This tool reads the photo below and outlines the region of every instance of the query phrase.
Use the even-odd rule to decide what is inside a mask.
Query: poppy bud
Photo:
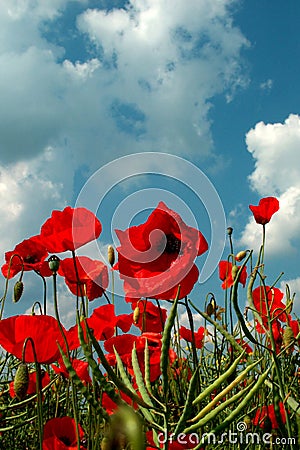
[[[27,393],[29,382],[29,373],[27,365],[25,363],[21,363],[18,367],[15,375],[14,384],[14,389],[16,396],[19,400],[23,400],[25,397]]]
[[[211,317],[216,311],[216,303],[213,297],[210,302],[207,306],[206,309],[206,313]]]
[[[247,430],[248,432],[251,428],[252,421],[249,415],[245,415],[247,416],[244,416],[243,420],[244,424],[247,426]]]
[[[114,249],[112,245],[109,245],[108,248],[107,253],[108,257],[108,261],[112,268],[113,264],[114,266],[115,260],[115,254]]]
[[[238,252],[236,256],[235,257],[236,261],[240,262],[241,261],[244,259],[247,253],[248,252],[244,250],[239,252]]]
[[[232,227],[228,227],[227,230],[228,237],[229,236],[231,236],[233,231],[233,228]]]
[[[20,299],[22,295],[24,287],[23,282],[19,280],[15,283],[13,293],[13,302],[17,303]]]
[[[290,354],[293,350],[293,346],[289,345],[294,341],[294,334],[292,329],[290,326],[286,326],[285,330],[284,328],[283,338],[283,342],[284,346],[286,349],[286,353]]]
[[[138,306],[136,306],[136,308],[134,310],[133,316],[133,320],[134,324],[137,324],[139,320],[140,314],[140,310]]]
[[[60,263],[60,259],[55,255],[52,255],[48,260],[49,267],[52,272],[55,273],[58,271]]]
[[[232,278],[234,281],[236,277],[239,270],[239,267],[236,265],[232,265]]]

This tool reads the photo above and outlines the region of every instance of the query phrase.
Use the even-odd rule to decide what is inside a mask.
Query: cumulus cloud
[[[39,233],[41,225],[54,208],[62,208],[65,204],[67,199],[71,194],[73,186],[72,184],[73,180],[68,174],[68,168],[64,168],[59,162],[61,159],[61,153],[59,149],[47,148],[42,154],[35,158],[26,162],[23,161],[5,166],[0,166],[0,206],[2,218],[0,225],[0,231],[1,237],[0,248],[1,254],[13,248],[19,242],[31,236]],[[69,171],[72,173],[71,163]]]
[[[246,138],[247,148],[255,160],[255,168],[249,179],[251,188],[262,197],[269,196],[276,196],[280,203],[280,210],[273,217],[271,221],[267,226],[268,252],[274,254],[286,254],[296,252],[296,241],[299,241],[300,215],[300,156],[299,152],[300,140],[300,116],[292,114],[282,123],[266,124],[261,122],[248,132]],[[249,216],[249,221],[241,237],[241,244],[253,248],[260,244],[261,237],[261,228],[255,222],[252,216]]]
[[[187,3],[183,0],[178,1],[175,9],[173,2],[158,0],[152,3],[141,0],[132,0],[123,7],[110,10],[86,9],[88,2],[82,2],[82,14],[78,15],[76,34],[81,33],[82,46],[89,39],[89,59],[82,60],[83,54],[78,53],[78,61],[69,60],[62,43],[50,42],[42,32],[45,21],[55,27],[55,20],[61,19],[68,4],[67,0],[45,1],[14,1],[2,0],[1,32],[5,46],[0,49],[0,61],[3,68],[0,77],[0,94],[6,107],[0,115],[0,144],[2,161],[7,162],[36,155],[47,145],[56,145],[59,139],[67,139],[79,163],[84,159],[90,165],[101,164],[112,157],[135,151],[151,150],[184,153],[194,152],[199,156],[211,156],[212,142],[208,117],[210,98],[219,93],[232,91],[242,81],[239,58],[241,49],[248,43],[237,27],[232,24],[229,7],[233,2],[227,0],[209,3],[195,0]]]

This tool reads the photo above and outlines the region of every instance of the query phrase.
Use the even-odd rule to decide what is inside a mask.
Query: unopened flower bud
[[[112,245],[109,245],[108,248],[107,253],[108,257],[108,261],[111,266],[112,268],[115,262],[115,254],[114,249]]]
[[[206,313],[211,317],[216,311],[216,303],[214,298],[212,298],[206,308]]]
[[[228,237],[229,236],[231,236],[233,232],[233,228],[232,227],[228,227],[227,230]]]
[[[14,391],[18,400],[23,400],[25,397],[27,393],[29,382],[29,373],[27,365],[25,363],[21,363],[18,367],[15,375],[14,384]]]
[[[234,281],[236,277],[239,270],[239,267],[237,265],[233,265],[232,268],[232,278]]]
[[[290,354],[293,350],[293,346],[291,345],[294,340],[294,334],[292,329],[289,325],[284,329],[283,338],[283,342],[284,346],[286,349],[286,353]]]
[[[236,256],[235,257],[236,261],[240,262],[241,261],[244,259],[247,254],[247,251],[243,250],[243,251],[238,252]]]
[[[13,293],[13,302],[17,303],[20,299],[22,295],[24,287],[23,282],[19,280],[15,283]]]
[[[52,255],[48,260],[49,267],[52,272],[55,273],[58,271],[60,263],[60,259],[55,255]]]
[[[137,324],[139,320],[140,315],[140,311],[139,306],[136,306],[134,310],[133,316],[133,320],[134,324]]]

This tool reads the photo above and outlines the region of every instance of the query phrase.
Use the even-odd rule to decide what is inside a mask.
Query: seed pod
[[[13,302],[16,303],[19,301],[22,295],[24,287],[23,282],[19,280],[15,283],[13,293]]]
[[[48,259],[48,263],[50,270],[54,273],[56,273],[58,271],[60,263],[60,259],[55,255],[53,255]]]
[[[112,268],[115,262],[115,254],[114,249],[112,245],[109,245],[108,248],[107,253],[108,257],[108,261],[111,266]]]
[[[234,281],[236,277],[239,270],[238,266],[237,265],[233,265],[232,268],[232,278]]]
[[[247,251],[243,250],[243,251],[238,252],[236,256],[235,257],[236,261],[240,262],[241,261],[244,259],[247,254]]]
[[[228,227],[227,229],[227,233],[230,237],[231,236],[233,232],[233,228],[232,227]]]
[[[290,345],[294,340],[294,334],[292,329],[290,326],[286,326],[285,330],[284,328],[283,338],[283,342],[284,346],[286,349],[286,353],[290,354],[293,350],[293,346],[291,345]]]
[[[14,391],[16,395],[16,396],[20,401],[24,399],[27,393],[29,382],[29,373],[27,365],[25,363],[21,363],[18,367],[15,375],[14,384]]]
[[[206,312],[210,317],[216,312],[217,308],[216,302],[214,298],[212,298],[206,308]]]
[[[140,311],[139,306],[136,306],[134,310],[133,316],[133,320],[134,324],[138,324],[139,319],[140,315]]]
[[[251,428],[252,421],[250,416],[248,415],[246,415],[243,419],[244,424],[247,426],[247,429],[245,430],[249,431]]]

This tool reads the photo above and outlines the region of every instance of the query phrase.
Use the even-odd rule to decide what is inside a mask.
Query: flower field
[[[250,205],[254,218],[261,230],[261,246],[257,249],[235,249],[232,228],[226,229],[230,252],[227,258],[219,262],[219,284],[202,299],[193,300],[193,288],[200,276],[196,258],[209,250],[209,245],[201,231],[187,225],[178,214],[160,201],[144,223],[116,232],[120,244],[116,249],[108,246],[107,263],[76,254],[78,249],[100,237],[103,228],[100,220],[88,209],[67,207],[62,211],[55,211],[41,227],[40,234],[26,239],[5,254],[5,262],[2,266],[5,287],[0,306],[0,344],[2,348],[0,364],[0,449],[76,450],[227,449],[298,449],[300,444],[300,363],[299,352],[300,332],[299,321],[293,310],[295,296],[287,285],[284,293],[278,286],[280,278],[269,282],[265,260],[268,225],[274,213],[280,214],[279,201],[273,197],[260,199],[259,206]],[[32,314],[5,317],[9,286],[13,286],[13,301],[21,303],[27,270],[35,273],[44,289],[44,300],[32,304]],[[68,288],[77,320],[69,329],[65,327],[60,316],[60,301],[57,284],[63,280]],[[115,276],[123,282],[123,301],[132,312],[124,314],[116,314]],[[185,311],[189,323],[180,323],[179,307]],[[54,306],[54,316],[48,314],[50,299]],[[202,325],[196,328],[194,316],[202,318]],[[90,301],[100,303],[90,314]]]

